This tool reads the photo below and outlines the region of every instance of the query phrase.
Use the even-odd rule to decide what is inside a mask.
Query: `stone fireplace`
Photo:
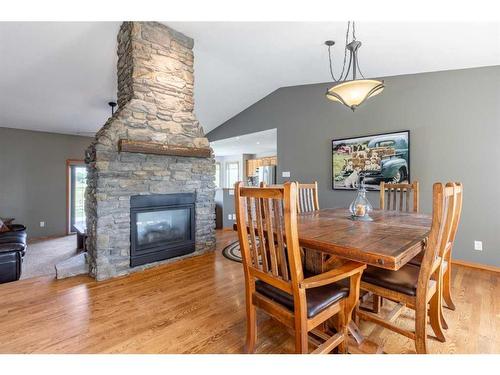
[[[97,134],[86,154],[88,169],[88,185],[86,194],[87,244],[90,274],[99,280],[122,275],[162,262],[215,249],[214,159],[207,139],[193,113],[193,40],[167,26],[154,22],[125,22],[121,26],[118,36],[118,109]]]

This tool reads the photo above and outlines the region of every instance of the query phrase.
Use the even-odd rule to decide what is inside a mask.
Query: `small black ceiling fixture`
[[[111,108],[112,115],[114,114],[115,108],[117,105],[117,103],[113,101],[109,101],[111,102],[108,102],[108,104]]]

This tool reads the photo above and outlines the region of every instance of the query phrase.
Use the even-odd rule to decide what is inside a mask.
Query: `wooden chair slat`
[[[380,184],[380,208],[387,210],[396,210],[410,212],[419,212],[419,185],[417,181],[410,184],[402,183],[395,184],[382,182]],[[410,195],[413,194],[413,207],[410,207]]]
[[[276,251],[274,235],[275,228],[272,223],[273,219],[273,214],[271,210],[272,204],[271,206],[268,199],[263,199],[264,207],[267,232],[267,241],[269,252],[271,264],[271,271],[274,276],[279,276],[277,255]]]
[[[268,273],[269,269],[269,265],[267,256],[267,252],[266,239],[264,235],[263,215],[262,206],[262,198],[254,198],[256,218],[256,223],[259,240],[259,245],[258,247],[263,271]]]
[[[410,208],[410,194],[408,190],[406,190],[406,195],[405,193],[406,199],[406,212],[409,212]]]
[[[259,260],[256,238],[255,233],[253,226],[252,225],[249,232],[250,238],[250,251],[252,262],[253,267],[258,268],[256,269],[261,269],[261,266]],[[252,198],[248,197],[246,198],[247,216],[247,223],[252,223],[256,220],[254,220]]]
[[[404,188],[400,188],[399,191],[400,191],[399,202],[399,211],[403,211],[403,204],[404,200],[403,197],[406,191],[406,189]]]
[[[277,235],[277,254],[282,278],[287,281],[291,280],[290,279],[288,268],[286,253],[283,237],[282,235]],[[279,200],[273,200],[274,224],[275,229],[276,227],[276,233],[283,233],[284,231],[282,219],[283,208],[281,205]]]
[[[391,190],[389,187],[387,197],[387,210],[390,210],[391,208]],[[384,208],[382,207],[381,207],[382,209]]]

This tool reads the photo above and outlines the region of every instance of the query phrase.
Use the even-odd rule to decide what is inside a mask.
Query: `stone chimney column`
[[[144,267],[131,268],[129,264],[130,258],[130,197],[134,195],[196,192],[196,254],[215,249],[214,156],[206,158],[158,155],[120,152],[118,145],[120,140],[142,141],[187,147],[209,148],[209,143],[193,112],[194,100],[193,40],[186,36],[162,24],[155,22],[123,22],[118,33],[118,109],[97,134],[86,154],[88,166],[88,186],[86,194],[86,208],[88,239],[87,244],[91,275],[100,280],[129,273]]]

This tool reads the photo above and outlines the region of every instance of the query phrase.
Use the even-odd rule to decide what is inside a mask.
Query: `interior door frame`
[[[66,235],[76,233],[71,230],[71,166],[85,166],[86,164],[84,160],[76,159],[67,159],[66,162]]]

